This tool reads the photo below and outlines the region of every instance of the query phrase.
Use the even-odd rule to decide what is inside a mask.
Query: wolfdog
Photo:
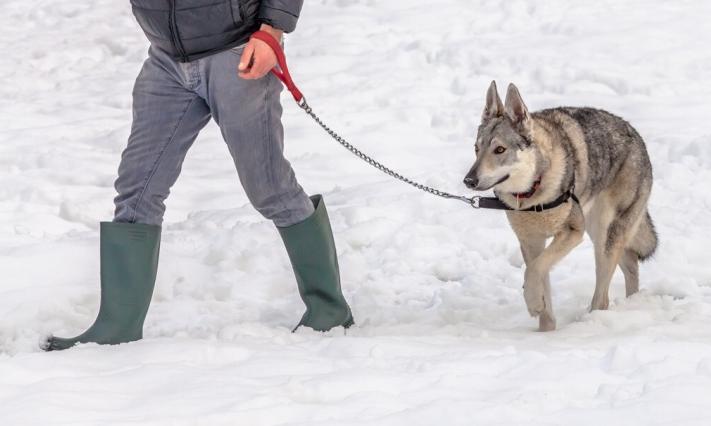
[[[639,262],[651,258],[658,244],[657,234],[647,208],[653,178],[650,160],[641,136],[628,122],[606,111],[590,108],[561,107],[530,113],[515,85],[509,85],[504,105],[501,101],[494,81],[486,94],[486,103],[475,144],[476,160],[463,181],[467,187],[481,192],[493,188],[496,197],[508,207],[507,218],[518,239],[526,267],[523,290],[528,311],[534,317],[539,317],[539,330],[544,331],[554,330],[556,326],[552,305],[549,270],[582,241],[585,230],[594,244],[596,272],[596,285],[590,310],[607,309],[609,305],[609,283],[618,264],[624,273],[627,297],[639,290]]]

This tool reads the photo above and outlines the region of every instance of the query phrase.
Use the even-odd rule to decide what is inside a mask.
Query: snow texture
[[[308,0],[298,31],[287,39],[292,71],[314,109],[353,143],[409,176],[449,191],[466,192],[460,182],[473,160],[473,139],[489,81],[516,82],[531,110],[564,105],[601,107],[627,118],[647,140],[656,178],[650,208],[662,241],[655,258],[641,267],[641,293],[625,300],[622,274],[614,275],[610,311],[588,313],[594,285],[593,250],[588,239],[561,262],[552,275],[559,331],[539,334],[522,300],[523,261],[503,213],[478,211],[419,192],[378,173],[333,143],[284,95],[288,154],[306,191],[325,194],[335,231],[345,290],[359,326],[345,333],[289,332],[303,311],[285,252],[274,229],[249,206],[215,125],[205,130],[188,156],[183,174],[169,199],[157,286],[143,341],[114,347],[87,345],[59,353],[41,353],[37,344],[46,334],[74,335],[92,323],[98,307],[98,221],[112,219],[113,179],[131,125],[131,87],[148,47],[132,16],[128,0],[1,0],[0,13],[0,272],[0,425],[102,425],[125,424],[213,425],[711,425],[711,264],[709,257],[711,182],[709,1],[600,0],[596,1],[448,0]]]

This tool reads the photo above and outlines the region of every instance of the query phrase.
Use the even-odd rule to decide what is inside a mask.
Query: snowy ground
[[[114,347],[85,346],[61,353],[41,353],[37,343],[45,334],[73,335],[92,323],[98,302],[98,221],[111,219],[114,176],[130,124],[131,86],[147,50],[145,42],[130,13],[128,0],[2,0],[0,14],[0,272],[0,424],[345,425],[711,425],[711,263],[709,257],[711,185],[711,96],[708,1],[601,0],[596,2],[475,0],[410,1],[330,0],[308,1],[298,32],[287,40],[293,71],[315,110],[357,145],[410,176],[453,191],[462,191],[460,183],[473,158],[473,137],[489,80],[516,81],[531,109],[567,104],[603,107],[628,118],[648,141],[656,178],[650,209],[660,231],[661,245],[656,258],[642,267],[642,293],[625,301],[621,274],[614,277],[610,311],[587,313],[594,284],[591,243],[586,241],[556,268],[552,276],[559,331],[538,334],[521,298],[522,262],[514,236],[500,212],[474,212],[463,205],[421,194],[376,172],[330,141],[285,97],[288,154],[308,192],[325,194],[335,229],[345,290],[360,326],[347,334],[289,333],[303,311],[286,256],[274,229],[252,210],[240,188],[227,151],[212,125],[192,149],[168,206],[157,288],[142,342]]]

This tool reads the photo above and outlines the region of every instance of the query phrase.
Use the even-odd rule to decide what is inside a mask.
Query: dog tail
[[[629,249],[630,249],[637,253],[639,260],[643,262],[647,260],[653,256],[658,246],[658,236],[652,219],[648,211],[647,211],[635,235],[630,244]]]

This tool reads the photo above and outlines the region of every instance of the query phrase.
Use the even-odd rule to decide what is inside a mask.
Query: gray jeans
[[[283,128],[281,122],[282,109],[280,103],[281,83],[271,74],[259,80],[242,80],[236,72],[242,49],[238,48],[219,53],[190,63],[177,63],[160,50],[151,48],[135,84],[133,95],[133,123],[128,145],[123,153],[115,186],[118,195],[115,199],[115,222],[137,223],[161,225],[165,209],[164,203],[180,173],[185,156],[200,131],[213,117],[220,128],[236,166],[240,180],[252,205],[264,216],[281,228],[302,222],[314,212],[313,205],[297,181],[290,163],[283,157]]]

